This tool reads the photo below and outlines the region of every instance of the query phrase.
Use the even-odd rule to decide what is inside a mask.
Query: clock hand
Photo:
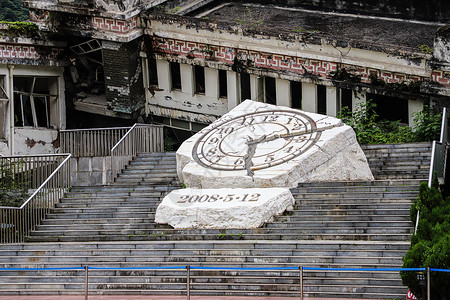
[[[262,135],[261,137],[254,139],[248,136],[249,140],[246,142],[247,146],[247,152],[244,156],[244,164],[247,171],[247,175],[253,177],[254,171],[251,169],[253,165],[252,159],[256,151],[258,144],[267,142],[275,140],[281,138],[288,138],[302,135],[309,132],[306,130],[293,133],[280,134],[270,135],[272,136]],[[326,129],[316,129],[315,132],[320,132]]]

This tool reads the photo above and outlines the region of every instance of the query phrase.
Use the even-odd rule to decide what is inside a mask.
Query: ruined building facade
[[[96,127],[145,121],[164,124],[177,130],[179,138],[201,129],[246,99],[250,99],[335,116],[343,106],[353,109],[371,98],[376,104],[380,116],[412,126],[414,112],[420,111],[425,103],[440,108],[450,104],[450,30],[447,24],[450,19],[450,5],[414,1],[400,5],[388,0],[350,2],[342,1],[189,1],[25,0],[31,12],[31,19],[41,30],[38,36],[19,38],[14,36],[0,38],[0,83],[4,87],[1,104],[4,146],[2,152],[7,152],[11,127],[16,133],[16,154],[37,151],[52,152],[57,145],[57,130],[69,127]],[[48,133],[46,139],[34,136],[36,128]],[[9,98],[15,98],[14,116],[8,109]],[[9,126],[13,117],[15,126]]]

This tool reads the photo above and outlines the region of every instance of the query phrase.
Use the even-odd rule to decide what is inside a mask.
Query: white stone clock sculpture
[[[358,180],[374,180],[364,154],[357,142],[352,128],[344,124],[337,118],[246,100],[230,112],[183,143],[177,152],[177,171],[181,181],[189,188],[172,192],[166,197],[158,208],[155,220],[159,223],[167,223],[177,228],[253,228],[261,225],[294,204],[289,188],[294,187],[301,182]],[[250,197],[253,195],[264,195],[264,197]]]

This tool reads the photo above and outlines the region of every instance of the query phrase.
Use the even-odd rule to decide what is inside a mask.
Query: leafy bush
[[[401,126],[399,121],[395,121],[381,120],[375,110],[376,104],[370,100],[366,102],[358,104],[353,114],[348,107],[344,107],[338,114],[338,118],[342,119],[342,121],[353,128],[356,134],[359,144],[375,144],[398,143],[405,143],[431,141],[438,138],[440,133],[441,114],[433,114],[433,112],[428,106],[424,106],[423,110],[419,112],[413,113],[414,123],[414,128]]]
[[[409,268],[428,267],[442,269],[450,269],[450,198],[444,199],[442,195],[435,186],[429,188],[427,183],[422,183],[419,190],[419,195],[413,204],[410,211],[411,220],[415,225],[417,209],[421,212],[416,233],[411,238],[411,246],[403,258],[403,268]],[[431,291],[432,299],[444,299],[450,296],[450,290],[447,288],[450,281],[450,273],[442,272],[433,272],[431,275]],[[401,272],[403,284],[407,285],[416,296],[423,297],[419,283],[415,272]]]
[[[24,201],[28,196],[28,190],[27,188],[28,182],[23,180],[29,176],[20,176],[18,177],[15,171],[16,170],[20,169],[24,162],[22,161],[11,162],[6,159],[0,159],[0,206],[16,207],[21,206]]]

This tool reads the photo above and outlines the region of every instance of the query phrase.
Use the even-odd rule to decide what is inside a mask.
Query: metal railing
[[[22,199],[26,201],[19,206],[0,206],[0,226],[1,230],[0,243],[16,243],[23,242],[29,234],[40,222],[49,211],[59,200],[70,187],[70,167],[69,160],[72,154],[53,154],[49,155],[40,155],[20,156],[0,157],[1,167],[0,182],[3,199],[9,199],[19,196],[23,191],[25,198],[18,197],[18,202]]]
[[[446,108],[443,109],[442,117],[440,139],[439,141],[432,141],[432,149],[430,167],[428,181],[428,187],[431,188],[434,176],[436,176],[440,184],[445,182],[447,158],[448,138],[448,121],[447,117]],[[416,234],[420,216],[420,212],[418,209],[416,217],[416,222],[414,230]]]
[[[126,134],[112,147],[110,152],[111,158],[111,180],[112,182],[128,163],[137,153],[150,152],[163,152],[164,150],[163,125],[143,124],[136,124],[130,128]]]
[[[431,187],[433,178],[436,174],[438,179],[443,185],[445,178],[445,169],[447,156],[446,153],[448,141],[448,122],[446,114],[446,108],[444,108],[442,116],[441,130],[440,139],[439,141],[433,141],[432,146],[432,151],[430,169],[429,175],[428,186]]]
[[[122,138],[131,127],[115,127],[111,128],[78,129],[70,130],[60,130],[61,146],[61,153],[71,153],[73,157],[109,156],[111,148]]]
[[[136,286],[142,286],[148,292],[154,290],[150,286],[158,285],[155,295],[168,294],[163,285],[169,286],[170,291],[174,294],[185,294],[188,300],[193,293],[201,295],[206,292],[201,287],[210,285],[206,277],[210,277],[211,272],[218,272],[231,276],[224,282],[224,286],[217,289],[217,294],[225,293],[229,295],[234,295],[238,294],[236,287],[240,285],[249,285],[241,281],[240,276],[247,280],[254,276],[255,281],[252,285],[257,286],[261,283],[258,278],[268,277],[270,284],[262,283],[263,288],[267,284],[267,289],[246,290],[253,295],[269,293],[281,293],[291,296],[299,295],[302,300],[306,293],[316,293],[318,285],[322,285],[315,274],[326,277],[330,281],[343,281],[339,276],[327,275],[338,272],[357,274],[369,273],[375,278],[381,278],[372,274],[381,273],[414,272],[426,275],[426,292],[422,297],[431,300],[431,283],[433,273],[442,272],[450,273],[450,269],[422,268],[335,268],[301,266],[281,267],[243,267],[199,266],[183,265],[179,266],[131,267],[91,267],[87,265],[71,267],[51,268],[0,268],[0,273],[13,271],[24,273],[39,271],[42,276],[45,272],[61,272],[62,276],[66,276],[68,270],[72,272],[72,292],[83,293],[85,300],[89,299],[89,294],[93,292],[102,293],[105,288],[111,289],[115,284],[113,280],[107,287],[99,288],[98,278],[95,283],[90,283],[89,273],[95,273],[96,278],[107,271],[110,277],[123,276],[142,277],[143,280],[131,289],[136,289]],[[148,280],[151,276],[167,276],[170,281]],[[277,283],[276,279],[288,278],[288,283],[284,284]],[[272,285],[276,285],[279,289],[272,290]],[[208,287],[208,294],[214,293]],[[214,280],[215,285],[222,285]],[[209,274],[205,276],[202,272]],[[177,275],[173,275],[174,270]],[[237,281],[234,286],[235,278]],[[121,285],[122,283],[115,283]]]

